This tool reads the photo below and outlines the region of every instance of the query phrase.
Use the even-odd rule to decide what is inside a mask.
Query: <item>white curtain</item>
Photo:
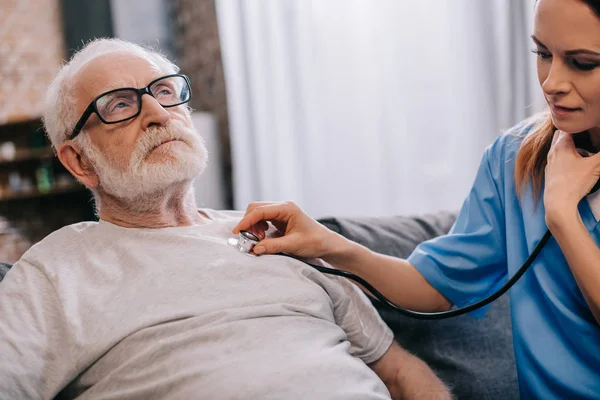
[[[484,149],[503,131],[542,106],[535,76],[535,56],[529,52],[534,6],[530,0],[216,0],[227,89],[231,133],[235,207],[243,210],[249,202],[260,200],[294,200],[313,216],[364,216],[419,213],[458,208],[468,192]]]

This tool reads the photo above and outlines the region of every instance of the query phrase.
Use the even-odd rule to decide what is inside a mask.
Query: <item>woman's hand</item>
[[[234,235],[243,230],[248,230],[262,238],[268,227],[267,222],[272,223],[283,235],[282,237],[264,239],[255,246],[253,251],[257,254],[273,254],[282,252],[300,257],[315,258],[327,256],[344,244],[345,239],[328,229],[306,214],[293,202],[272,203],[266,202],[257,202],[249,205],[243,218],[233,230]]]
[[[545,172],[544,204],[546,212],[546,222],[550,228],[566,218],[570,218],[577,215],[577,204],[589,193],[600,177],[600,153],[589,157],[584,157],[579,154],[575,146],[572,135],[557,130],[554,134],[550,150],[548,154]]]

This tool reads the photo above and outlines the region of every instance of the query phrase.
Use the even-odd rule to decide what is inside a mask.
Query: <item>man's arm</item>
[[[73,348],[63,311],[55,290],[45,274],[28,262],[21,260],[12,267],[0,285],[0,398],[29,399],[52,399],[76,374]]]
[[[386,385],[391,394],[393,399],[448,400],[452,398],[447,388],[429,367],[421,360],[400,347],[393,339],[393,333],[381,318],[372,304],[361,290],[352,282],[346,279],[336,277],[345,295],[339,302],[334,302],[339,324],[344,329],[351,344],[351,350],[352,354],[362,359],[379,377]]]
[[[448,400],[452,399],[449,389],[445,385],[425,363],[402,348],[394,341],[386,353],[378,360],[369,365],[385,384],[394,400],[404,399],[431,400]]]

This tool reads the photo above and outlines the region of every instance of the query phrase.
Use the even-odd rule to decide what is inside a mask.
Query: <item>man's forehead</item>
[[[98,56],[90,61],[81,68],[75,76],[75,81],[78,88],[78,92],[84,93],[92,98],[104,92],[114,89],[125,87],[143,87],[153,80],[163,75],[165,75],[155,63],[143,57],[129,54],[117,53],[111,53]]]

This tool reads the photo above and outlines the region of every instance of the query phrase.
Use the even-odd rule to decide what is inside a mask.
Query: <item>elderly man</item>
[[[445,387],[426,365],[400,348],[363,293],[345,280],[327,277],[295,260],[276,256],[247,257],[226,244],[242,213],[196,209],[191,183],[204,168],[207,157],[203,142],[192,126],[188,105],[191,95],[188,77],[178,74],[178,68],[158,53],[113,38],[88,43],[59,73],[48,91],[44,124],[61,163],[94,194],[100,222],[81,223],[62,228],[35,245],[14,266],[0,285],[0,399],[74,398],[91,399],[372,399],[397,398],[438,399],[450,398]]]

